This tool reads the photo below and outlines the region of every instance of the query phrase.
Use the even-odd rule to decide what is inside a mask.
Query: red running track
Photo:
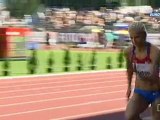
[[[125,71],[120,71],[112,72],[114,71],[106,72],[101,72],[80,73],[74,74],[55,75],[43,76],[24,77],[16,78],[10,78],[0,79],[0,120],[71,120],[75,120],[82,119],[86,120],[93,119],[93,115],[98,120],[116,120],[116,119],[120,120],[124,120],[124,116],[123,110],[124,112],[127,102],[125,96],[126,89],[127,85]],[[115,113],[122,112],[118,115]]]

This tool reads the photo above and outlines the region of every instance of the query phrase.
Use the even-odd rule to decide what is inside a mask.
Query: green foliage
[[[131,0],[128,0],[127,3],[127,4],[131,6],[135,5],[135,1]]]
[[[78,62],[77,70],[80,71],[84,68],[83,67],[82,54],[80,52],[78,55],[77,64]]]
[[[42,4],[43,3],[47,6],[63,6],[72,8],[76,9],[87,8],[98,8],[105,5],[106,1],[107,0],[83,0],[83,3],[82,0],[42,0]]]
[[[3,76],[8,76],[9,74],[9,72],[10,64],[8,59],[5,59],[3,62],[2,66],[3,70],[3,74],[2,72]]]
[[[106,63],[106,69],[112,69],[112,66],[111,61],[112,61],[111,57],[107,57],[106,61],[107,65]]]
[[[82,64],[80,67],[80,69],[85,70],[83,71],[90,70],[91,70],[90,66],[91,66],[90,60],[91,61],[92,52],[90,51],[74,51],[70,50],[70,58],[71,60],[69,66],[69,72],[78,71],[78,57],[79,55],[77,54],[82,54],[80,55],[81,57]],[[26,53],[29,58],[30,55],[30,59],[29,59],[22,61],[15,61],[9,60],[9,69],[8,67],[9,75],[12,76],[18,76],[25,75],[29,74],[32,67],[28,64],[31,59],[33,52],[32,50],[27,50]],[[96,70],[104,70],[107,68],[106,64],[108,63],[106,59],[108,57],[110,57],[111,61],[110,65],[112,69],[117,69],[118,67],[117,58],[119,54],[119,52],[102,52],[96,51]],[[37,56],[36,55],[37,63],[35,74],[46,74],[47,72],[47,68],[49,67],[48,62],[49,56],[52,50],[36,50]],[[53,57],[54,62],[53,65],[53,71],[54,73],[65,72],[64,69],[64,50],[54,50],[53,53],[54,56]],[[3,67],[4,61],[1,60],[0,63],[0,75],[3,76]],[[125,60],[124,58],[123,67],[124,69],[125,67]],[[31,61],[30,63],[32,63]]]
[[[35,74],[36,72],[37,67],[38,63],[37,53],[36,50],[33,50],[32,52],[32,56],[31,57],[28,61],[28,70],[30,74]]]
[[[41,0],[6,0],[6,5],[8,10],[11,12],[11,16],[22,18],[25,14],[30,15],[32,15],[35,11],[36,13],[37,8],[39,7],[40,3]]]
[[[96,68],[96,61],[97,63],[96,56],[96,51],[94,50],[92,51],[91,62],[90,60],[91,66],[90,65],[91,69],[91,70],[95,70]]]
[[[50,52],[47,63],[48,64],[47,73],[49,73],[53,72],[54,57],[53,52]]]
[[[123,66],[124,59],[123,58],[123,50],[121,50],[118,56],[118,68],[122,68]]]
[[[69,66],[71,62],[71,58],[69,49],[67,49],[66,51],[65,49],[64,56],[64,61],[63,59],[64,65],[64,70],[65,72],[69,71]]]

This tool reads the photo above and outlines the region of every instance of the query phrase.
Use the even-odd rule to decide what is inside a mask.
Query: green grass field
[[[47,72],[46,70],[48,66],[47,63],[48,57],[49,59],[49,54],[52,52],[54,56],[53,55],[54,62],[53,66],[54,70],[54,73],[59,73],[64,72],[64,62],[63,64],[64,56],[64,51],[56,50],[57,51],[45,50],[38,50],[37,53],[38,64],[37,67],[36,74],[46,74]],[[111,64],[110,62],[112,69],[118,68],[118,57],[119,53],[115,52],[97,52],[96,57],[95,56],[96,60],[95,67],[96,65],[96,70],[105,70],[107,69],[106,66],[108,64],[107,60],[107,56],[111,58]],[[70,53],[71,57],[70,71],[77,71],[78,62],[78,54],[81,54],[82,56],[81,58],[83,62],[82,70],[84,71],[88,71],[91,70],[90,67],[92,55],[92,52],[80,51],[71,51]],[[24,75],[28,74],[27,65],[27,61],[9,61],[10,65],[8,69],[10,73],[10,76],[17,76]],[[1,60],[0,65],[0,76],[3,76],[2,72],[4,69],[2,66],[3,62]],[[27,53],[30,57],[31,54],[31,51],[27,51]],[[125,63],[123,60],[123,68],[125,67]]]

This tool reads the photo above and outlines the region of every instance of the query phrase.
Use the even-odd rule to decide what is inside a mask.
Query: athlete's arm
[[[131,58],[130,52],[131,54],[130,49],[131,48],[128,48],[124,50],[124,55],[126,62],[127,76],[128,84],[128,88],[131,88],[132,79],[133,75],[133,68]]]
[[[159,68],[159,73],[160,71],[160,50],[158,50],[158,60],[159,66],[158,64]],[[159,78],[159,89],[160,87],[160,76]]]

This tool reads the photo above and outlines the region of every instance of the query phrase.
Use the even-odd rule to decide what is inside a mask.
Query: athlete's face
[[[131,30],[129,31],[130,37],[131,39],[133,44],[136,46],[140,46],[144,44],[146,39],[146,37],[145,32],[137,32],[135,31]]]

